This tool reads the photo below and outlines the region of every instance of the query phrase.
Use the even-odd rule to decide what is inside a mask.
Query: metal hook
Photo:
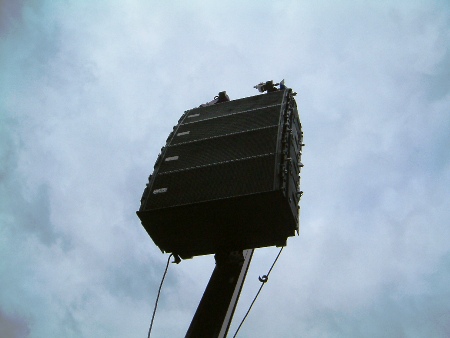
[[[259,276],[258,278],[261,283],[266,283],[268,280],[268,276],[266,275],[261,276],[263,277]]]

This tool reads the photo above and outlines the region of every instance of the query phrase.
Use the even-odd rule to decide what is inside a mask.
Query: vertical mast
[[[204,337],[209,338],[226,337],[241,292],[254,250],[250,249],[242,252],[238,251],[224,254],[215,254],[216,265],[185,337],[190,338]]]

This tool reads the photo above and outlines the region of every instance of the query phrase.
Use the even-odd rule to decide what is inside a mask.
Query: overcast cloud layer
[[[301,235],[290,239],[267,283],[240,332],[238,337],[450,337],[450,7],[447,1],[273,1],[72,1],[4,0],[0,2],[0,337],[146,337],[166,258],[152,242],[135,215],[145,183],[161,146],[182,112],[212,99],[219,91],[226,90],[232,99],[259,94],[251,87],[261,81],[283,79],[296,92],[305,135],[304,168],[302,172]],[[171,265],[164,285],[153,330],[153,337],[183,337],[215,264],[212,255]],[[277,253],[276,247],[256,250],[230,333],[234,332],[258,288],[258,276],[266,273]]]

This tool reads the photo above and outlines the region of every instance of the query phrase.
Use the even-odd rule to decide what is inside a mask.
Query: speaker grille
[[[241,159],[266,154],[275,153],[278,134],[278,126],[274,126],[230,135],[223,137],[219,137],[201,140],[196,142],[186,143],[168,147],[160,166],[159,173],[160,174],[177,170],[187,169],[205,165]]]
[[[271,154],[262,156],[204,166],[189,170],[185,170],[164,174],[159,174],[156,178],[149,196],[146,210],[150,210],[173,206],[196,203],[206,201],[226,198],[268,191],[272,190],[275,173],[275,154]]]
[[[278,126],[280,117],[280,105],[276,105],[271,107],[221,116],[206,118],[200,121],[184,123],[179,127],[175,135],[170,143],[172,145],[200,140],[213,137],[225,136],[229,134],[272,126]]]
[[[197,108],[187,111],[186,117],[183,123],[196,122],[215,117],[218,117],[258,109],[270,106],[278,105],[282,102],[284,91],[282,91],[235,100],[205,107]]]

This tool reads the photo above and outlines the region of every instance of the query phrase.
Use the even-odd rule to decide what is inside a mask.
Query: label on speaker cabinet
[[[159,189],[155,189],[153,192],[153,194],[158,194],[167,192],[167,188],[161,188]]]
[[[172,157],[168,157],[164,160],[167,162],[170,161],[174,161],[179,159],[179,156],[170,156]]]

